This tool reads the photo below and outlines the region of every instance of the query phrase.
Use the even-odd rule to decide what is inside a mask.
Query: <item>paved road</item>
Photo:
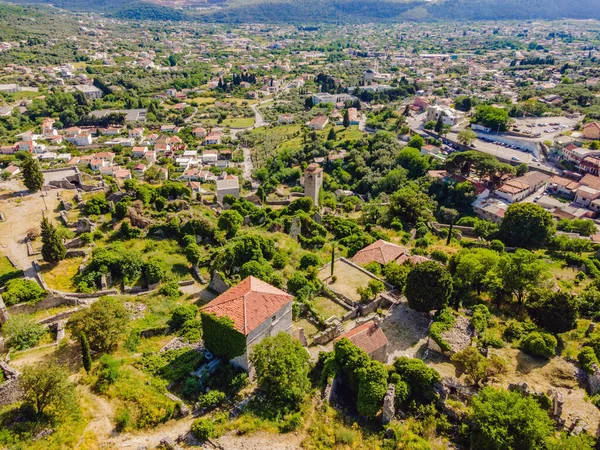
[[[558,172],[554,166],[546,161],[542,155],[540,155],[539,161],[534,161],[535,156],[531,153],[509,148],[489,142],[482,141],[481,139],[477,139],[474,143],[476,150],[492,155],[502,160],[517,163],[525,163],[534,168],[538,168],[554,172]],[[407,121],[412,130],[418,131],[422,131],[425,114],[413,117],[409,117]],[[446,137],[453,141],[457,141],[457,136],[460,129],[449,133]],[[532,141],[540,141],[552,139],[549,134],[538,139],[532,139]],[[543,119],[546,121],[554,121],[554,119]],[[490,139],[493,139],[493,135],[490,135]]]

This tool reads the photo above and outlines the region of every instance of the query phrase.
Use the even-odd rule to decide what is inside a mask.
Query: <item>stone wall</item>
[[[6,381],[0,385],[0,407],[8,405],[20,401],[23,395],[18,378],[20,373],[0,359],[0,371],[2,371],[6,377]]]
[[[209,284],[209,288],[214,291],[220,294],[228,290],[230,286],[223,278],[221,274],[217,271],[214,271],[212,275],[211,280]]]

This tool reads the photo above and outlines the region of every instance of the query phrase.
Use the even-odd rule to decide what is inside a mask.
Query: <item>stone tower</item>
[[[304,175],[304,188],[305,196],[309,197],[313,200],[313,204],[318,207],[319,203],[319,192],[322,185],[323,179],[323,170],[316,164],[312,163],[306,168]]]

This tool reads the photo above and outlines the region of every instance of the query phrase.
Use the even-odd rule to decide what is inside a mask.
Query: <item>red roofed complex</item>
[[[385,241],[380,239],[356,253],[352,260],[355,263],[363,265],[374,262],[384,265],[392,261],[397,261],[402,258],[410,255],[407,248]]]
[[[202,308],[203,313],[213,314],[219,317],[228,317],[233,321],[235,329],[246,336],[246,351],[244,355],[235,358],[230,362],[250,372],[249,358],[251,348],[269,336],[273,336],[280,332],[291,334],[292,328],[292,306],[293,296],[273,286],[254,277],[250,276],[245,279],[235,286],[229,289]]]
[[[374,321],[369,321],[337,337],[334,341],[335,342],[343,338],[347,338],[355,345],[367,353],[371,359],[379,361],[383,363],[387,363],[387,348],[389,344],[388,340],[380,326]]]

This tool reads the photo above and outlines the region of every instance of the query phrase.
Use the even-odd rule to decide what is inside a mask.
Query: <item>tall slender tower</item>
[[[312,163],[306,168],[304,175],[304,187],[305,195],[311,198],[315,206],[319,206],[319,191],[322,185],[323,177],[323,170],[316,164]]]

